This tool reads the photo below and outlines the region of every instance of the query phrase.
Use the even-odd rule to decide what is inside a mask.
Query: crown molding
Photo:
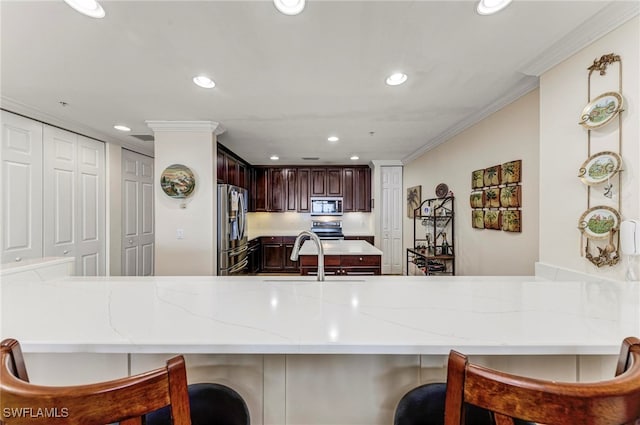
[[[636,1],[619,0],[612,2],[595,15],[584,22],[564,37],[559,40],[541,54],[519,67],[520,71],[526,75],[539,76],[579,51],[636,16],[640,13],[640,2]]]
[[[371,160],[370,162],[370,166],[376,167],[389,166],[403,166],[403,162],[400,160]]]
[[[212,121],[170,121],[148,120],[144,122],[155,132],[211,132],[218,136],[226,131],[225,130],[220,123]]]
[[[428,151],[449,140],[460,133],[508,105],[533,90],[539,87],[539,79],[536,77],[524,76],[516,86],[503,96],[493,101],[493,102],[462,120],[430,140],[419,149],[402,159],[402,163],[406,165],[421,156]]]
[[[23,116],[30,119],[87,137],[105,143],[111,143],[142,154],[153,157],[154,153],[153,142],[143,142],[136,139],[128,140],[114,137],[111,135],[97,131],[81,123],[72,120],[68,120],[49,114],[5,96],[0,96],[0,108],[6,111]]]
[[[560,40],[555,43],[543,53],[519,67],[520,71],[527,76],[521,80],[520,84],[504,96],[496,100],[481,110],[469,116],[430,140],[423,146],[411,154],[403,158],[402,162],[406,164],[416,159],[425,153],[450,139],[485,118],[511,103],[539,86],[539,76],[564,60],[626,22],[640,14],[640,2],[632,0],[620,0],[612,2]]]

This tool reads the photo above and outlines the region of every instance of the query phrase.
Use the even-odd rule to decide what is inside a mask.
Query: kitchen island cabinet
[[[47,274],[33,274],[20,278],[0,280],[2,321],[1,338],[13,337],[21,341],[30,378],[37,384],[68,385],[120,377],[159,367],[175,353],[185,354],[189,382],[219,382],[233,387],[247,401],[253,425],[306,423],[313,425],[342,423],[376,425],[392,423],[395,406],[406,391],[425,382],[444,381],[446,374],[446,356],[451,348],[473,356],[480,364],[530,376],[567,381],[585,381],[612,377],[620,344],[624,337],[640,334],[640,286],[631,282],[599,281],[555,281],[526,277],[410,277],[396,276],[330,277],[319,283],[314,277],[276,276],[71,277],[45,281]]]
[[[322,240],[324,255],[325,275],[381,275],[381,258],[382,252],[369,243],[363,240]],[[317,274],[317,268],[318,262],[316,245],[311,241],[307,239],[302,246],[299,253],[300,259],[300,271],[301,275]]]

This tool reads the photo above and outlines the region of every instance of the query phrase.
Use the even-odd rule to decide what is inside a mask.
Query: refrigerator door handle
[[[248,250],[248,244],[245,244],[232,251],[230,254],[230,256],[235,256],[244,252]]]
[[[241,270],[245,268],[248,264],[248,259],[246,259],[244,260],[232,268],[228,270],[228,274],[232,274]]]
[[[246,215],[244,205],[244,196],[242,192],[241,191],[239,198],[239,209],[238,214],[239,228],[239,239],[243,239],[245,236],[245,223]]]

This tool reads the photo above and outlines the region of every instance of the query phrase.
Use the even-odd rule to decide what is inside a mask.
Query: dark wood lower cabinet
[[[262,264],[261,263],[261,247],[259,238],[256,238],[249,241],[248,246],[248,272],[251,274],[255,274],[260,272]]]
[[[377,255],[327,255],[324,257],[325,271],[325,275],[381,275],[381,256]],[[317,256],[311,256],[305,255],[299,257],[300,261],[300,275],[317,274]]]
[[[290,261],[290,257],[295,241],[295,237],[269,236],[260,238],[262,249],[262,266],[261,271],[268,272],[297,273],[299,270],[299,261]]]

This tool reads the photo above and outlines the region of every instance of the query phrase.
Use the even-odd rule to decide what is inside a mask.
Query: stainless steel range
[[[311,231],[317,234],[320,239],[335,239],[344,239],[344,235],[342,231],[342,220],[333,220],[327,221],[313,220],[312,223]]]

